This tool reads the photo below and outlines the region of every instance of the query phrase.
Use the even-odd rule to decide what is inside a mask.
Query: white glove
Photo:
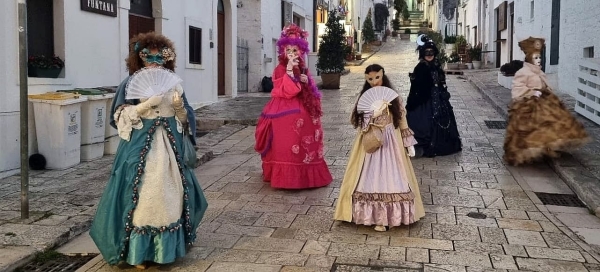
[[[541,92],[536,90],[535,92],[534,90],[534,96],[540,97],[542,94]]]
[[[410,146],[408,147],[407,148],[409,157],[414,157],[415,155],[415,150],[414,146]]]
[[[145,101],[141,103],[136,106],[136,111],[141,115],[143,114],[149,110],[153,107],[158,105],[162,102],[163,96],[164,95],[157,95],[149,98]]]

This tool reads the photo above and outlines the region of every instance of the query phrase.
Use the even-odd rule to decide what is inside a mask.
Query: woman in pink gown
[[[258,121],[255,137],[256,141],[255,150],[261,154],[264,181],[270,182],[272,187],[288,189],[302,189],[326,186],[332,182],[332,177],[324,159],[323,140],[323,131],[321,123],[322,112],[320,99],[321,95],[307,71],[304,59],[305,53],[308,52],[307,32],[292,24],[283,29],[281,36],[277,43],[279,56],[279,64],[274,70],[272,79],[274,87],[271,93],[271,99],[265,106]]]

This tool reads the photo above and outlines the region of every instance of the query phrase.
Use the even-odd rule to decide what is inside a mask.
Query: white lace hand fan
[[[165,93],[183,81],[181,78],[171,71],[162,67],[149,67],[147,68],[143,68],[132,75],[129,80],[126,89],[126,99],[137,99],[148,98],[152,96],[164,94]]]
[[[390,88],[382,86],[377,86],[369,89],[362,94],[358,101],[357,106],[357,111],[363,113],[368,112],[381,113],[382,109],[386,108],[388,104],[399,96],[397,92]]]

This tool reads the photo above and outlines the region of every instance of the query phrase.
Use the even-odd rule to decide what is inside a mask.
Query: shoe
[[[142,263],[142,264],[135,265],[135,268],[142,270],[144,270],[148,268],[148,265],[146,263]]]
[[[376,226],[375,225],[374,230],[379,232],[383,232],[387,231],[386,227],[384,226]]]
[[[414,158],[418,158],[423,156],[424,152],[424,149],[421,147],[415,147],[415,154]]]

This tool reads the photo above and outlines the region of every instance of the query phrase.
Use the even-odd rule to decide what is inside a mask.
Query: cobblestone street
[[[415,43],[397,40],[388,42],[361,66],[352,66],[350,74],[343,76],[341,90],[323,90],[323,98],[326,157],[335,181],[326,188],[297,191],[275,190],[261,180],[260,156],[253,151],[255,127],[250,126],[238,131],[212,147],[215,158],[197,168],[196,173],[210,204],[199,230],[197,242],[188,255],[170,266],[150,267],[149,271],[323,271],[509,271],[516,270],[539,271],[599,271],[600,220],[584,208],[543,205],[534,192],[573,194],[570,190],[545,163],[519,168],[506,167],[501,160],[504,129],[489,129],[484,121],[504,121],[503,117],[491,106],[471,84],[459,76],[448,76],[448,86],[464,146],[461,154],[432,159],[422,158],[413,160],[427,214],[422,220],[410,226],[399,227],[383,233],[375,232],[372,228],[333,221],[333,210],[355,132],[349,123],[349,117],[357,95],[364,81],[363,72],[366,65],[374,63],[381,64],[392,82],[406,99],[409,87],[408,73],[416,65]],[[135,271],[127,267],[110,267],[98,258],[79,271]],[[581,240],[576,231],[596,239]]]

